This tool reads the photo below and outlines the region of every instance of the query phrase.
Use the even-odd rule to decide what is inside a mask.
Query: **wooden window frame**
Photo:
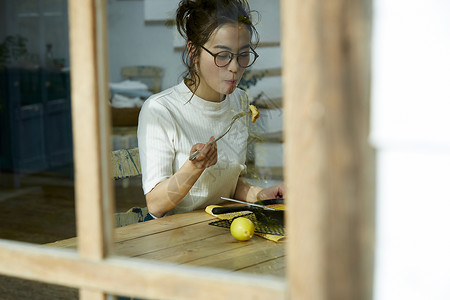
[[[79,288],[81,299],[106,299],[106,294],[116,294],[169,299],[216,299],[362,299],[371,299],[373,248],[373,218],[366,206],[373,205],[373,152],[368,143],[368,94],[370,73],[368,49],[370,37],[370,0],[349,4],[344,0],[332,2],[287,0],[281,1],[282,39],[284,63],[283,72],[283,88],[285,116],[285,177],[288,190],[287,229],[289,239],[287,245],[287,260],[288,268],[285,280],[262,276],[232,273],[215,269],[172,265],[167,263],[114,256],[112,234],[113,193],[109,160],[110,148],[109,136],[111,129],[107,99],[107,87],[108,79],[106,29],[106,0],[69,0],[72,102],[74,139],[76,204],[78,240],[78,251],[46,247],[19,242],[0,240],[0,274]],[[346,75],[360,75],[350,84],[356,95],[349,94],[348,83],[336,80],[343,70]],[[331,29],[336,38],[326,38],[318,33],[317,23]],[[346,26],[334,26],[349,18],[357,25],[350,34]],[[350,191],[353,183],[362,186],[355,192]],[[350,117],[359,117],[349,123],[347,111],[351,107]],[[340,256],[347,251],[358,258]],[[343,50],[342,44],[353,48]],[[360,222],[355,228],[348,225]],[[329,185],[330,176],[335,182]],[[345,125],[353,125],[354,131]],[[349,105],[343,100],[352,100]]]

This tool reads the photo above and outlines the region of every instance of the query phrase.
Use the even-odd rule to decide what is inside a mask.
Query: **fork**
[[[251,112],[246,112],[244,111],[234,115],[228,128],[218,137],[214,139],[211,143],[212,144],[216,143],[219,140],[225,136],[230,130],[235,121],[244,116],[250,113]],[[195,159],[200,152],[198,150],[192,154],[189,158],[191,161]]]

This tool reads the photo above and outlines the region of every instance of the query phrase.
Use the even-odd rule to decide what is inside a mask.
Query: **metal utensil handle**
[[[248,211],[253,211],[251,207],[249,206],[226,206],[224,207],[216,207],[211,210],[212,213],[215,214],[221,214],[237,212]]]
[[[195,152],[190,156],[189,155],[189,160],[191,160],[191,161],[195,159],[200,152],[198,150]]]
[[[230,201],[239,203],[261,208],[274,211],[283,211],[279,209],[277,209],[263,205],[247,202],[235,199],[228,198],[224,197],[221,197],[221,199]]]
[[[226,131],[220,136],[212,141],[211,144],[213,144],[222,138],[231,128],[232,122],[231,124],[227,130],[228,131]],[[194,152],[190,157],[189,155],[189,160],[191,160],[191,161],[197,157],[200,152],[198,149],[196,152]]]

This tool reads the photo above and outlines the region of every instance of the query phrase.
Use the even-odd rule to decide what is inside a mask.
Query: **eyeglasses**
[[[214,61],[217,67],[224,67],[228,65],[233,59],[235,56],[237,59],[238,65],[243,68],[247,68],[251,66],[256,60],[260,56],[250,47],[251,51],[247,51],[239,53],[240,54],[235,54],[229,51],[222,51],[214,54],[204,47],[202,46],[200,47],[214,57]]]

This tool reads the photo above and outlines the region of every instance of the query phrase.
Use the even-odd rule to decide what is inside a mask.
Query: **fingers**
[[[213,145],[212,146],[210,151],[209,151],[207,156],[208,160],[207,167],[209,167],[216,164],[217,162],[217,145],[215,144]]]
[[[211,166],[217,163],[217,144],[212,142],[214,141],[214,137],[211,137],[209,141],[205,144],[197,144],[193,146],[191,150],[192,155],[195,151],[199,151],[199,153],[195,159],[191,161],[196,167],[201,168],[206,168]]]
[[[276,198],[284,198],[285,194],[285,187],[284,183],[282,183],[278,185],[278,193]]]
[[[284,198],[285,188],[283,183],[278,185],[266,188],[260,191],[257,195],[257,199],[260,200],[270,199],[277,198]]]
[[[200,152],[196,159],[201,160],[202,160],[209,157],[217,147],[215,143],[213,145],[212,141],[214,140],[214,137],[211,137],[210,140],[199,149],[198,149]]]

